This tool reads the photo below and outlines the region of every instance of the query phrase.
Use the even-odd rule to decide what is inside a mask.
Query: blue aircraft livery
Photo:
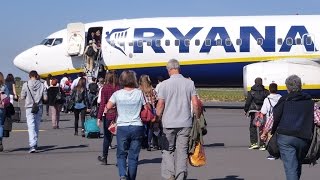
[[[201,47],[198,53],[209,53],[214,46],[222,46],[226,53],[245,52],[250,52],[250,38],[253,37],[264,52],[276,52],[276,46],[277,42],[276,33],[276,26],[265,26],[265,34],[261,34],[254,26],[240,26],[240,36],[236,43],[239,47],[236,48],[230,37],[226,27],[212,27],[209,31],[203,43],[198,42]],[[166,53],[160,41],[164,39],[165,33],[161,28],[134,28],[133,53],[143,53],[145,44],[149,42],[149,45],[155,53]],[[282,38],[283,42],[280,43],[281,47],[279,52],[289,52],[294,45],[303,45],[307,52],[311,52],[315,51],[315,46],[313,41],[310,37],[308,31],[305,26],[291,26],[284,38]],[[192,27],[185,35],[176,27],[168,27],[167,29],[178,41],[178,49],[179,53],[189,53],[190,42],[204,27]],[[106,33],[106,41],[115,48],[125,55],[125,43],[121,43],[117,45],[113,42],[122,38],[126,38],[129,28],[118,28]],[[300,40],[300,44],[295,40],[297,36]],[[114,41],[111,40],[111,35],[115,35]],[[151,33],[154,36],[150,36]]]

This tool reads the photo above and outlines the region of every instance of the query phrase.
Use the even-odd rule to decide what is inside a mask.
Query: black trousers
[[[250,123],[249,128],[250,138],[250,142],[251,144],[258,143],[258,139],[257,135],[258,137],[257,133],[256,126],[253,125],[253,121],[255,117],[255,113],[250,113]]]
[[[78,132],[78,129],[79,115],[81,119],[81,125],[83,130],[84,128],[84,124],[86,112],[86,108],[82,108],[84,109],[74,109],[74,113],[75,119],[74,124],[75,132]]]
[[[104,135],[103,146],[103,150],[102,155],[105,157],[109,156],[108,155],[109,146],[111,145],[112,139],[112,135],[110,131],[108,129],[109,125],[110,127],[111,120],[107,120],[104,116],[103,118],[103,125]]]

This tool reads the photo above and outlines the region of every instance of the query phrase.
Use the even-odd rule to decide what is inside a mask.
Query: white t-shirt
[[[142,106],[146,104],[143,95],[142,91],[138,89],[134,89],[130,91],[122,89],[120,90],[119,90],[114,93],[113,94],[109,100],[111,102],[116,105],[118,115],[117,120],[117,126],[130,126],[128,125],[137,126],[143,126],[142,121],[140,117],[140,114]]]
[[[64,88],[66,81],[68,81],[68,78],[67,77],[63,77],[60,82],[60,87],[63,88]]]
[[[79,77],[74,80],[73,81],[71,86],[71,90],[73,90],[77,85],[81,77]]]
[[[267,118],[269,118],[269,115],[273,109],[273,107],[277,104],[278,100],[282,97],[281,96],[280,94],[271,94],[267,96],[268,97],[264,99],[263,105],[260,111],[261,113],[266,115]],[[269,101],[270,99],[270,103]]]

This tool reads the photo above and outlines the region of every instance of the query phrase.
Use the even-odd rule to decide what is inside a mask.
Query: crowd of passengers
[[[116,71],[106,71],[103,67],[99,68],[98,79],[94,78],[89,82],[84,73],[79,73],[77,78],[73,80],[66,74],[59,80],[51,75],[43,82],[36,71],[32,71],[28,74],[30,79],[23,85],[20,99],[25,99],[26,113],[29,137],[30,154],[37,152],[39,128],[42,115],[42,105],[45,104],[47,116],[51,115],[53,129],[59,129],[60,112],[74,113],[74,135],[78,137],[80,128],[81,137],[85,137],[85,128],[84,123],[87,115],[96,118],[97,125],[103,127],[103,142],[102,155],[98,156],[98,160],[104,165],[108,165],[108,150],[115,147],[111,146],[113,135],[109,128],[114,121],[117,125],[117,163],[120,179],[136,179],[140,149],[155,150],[162,150],[161,176],[165,179],[187,179],[187,161],[190,150],[190,135],[194,132],[194,123],[200,121],[202,113],[202,104],[196,92],[193,81],[180,75],[180,65],[177,60],[171,59],[166,66],[170,78],[166,80],[159,76],[157,85],[154,89],[149,75],[142,75],[138,78],[134,71],[124,70],[119,77]],[[277,93],[277,83],[271,83],[268,90],[264,88],[261,77],[255,78],[255,84],[248,93],[244,109],[245,113],[250,117],[249,133],[251,142],[249,149],[266,150],[266,144],[272,136],[277,135],[276,142],[280,152],[279,157],[268,156],[271,161],[280,157],[283,162],[287,180],[300,179],[303,161],[308,151],[311,141],[314,127],[320,126],[320,112],[319,107],[308,94],[302,92],[302,83],[300,77],[291,74],[285,82],[289,94],[282,96]],[[8,95],[11,101],[18,98],[14,85],[13,76],[9,74],[5,82],[0,71],[0,87],[1,95]],[[150,109],[155,116],[151,121],[143,122],[140,116],[142,109]],[[266,116],[266,121],[262,124],[257,119],[257,113]],[[3,123],[5,110],[0,106],[1,125]],[[0,151],[3,151],[2,136],[0,142]],[[0,135],[3,135],[3,129],[0,125]],[[79,119],[81,124],[79,129]],[[201,130],[201,135],[205,133]]]

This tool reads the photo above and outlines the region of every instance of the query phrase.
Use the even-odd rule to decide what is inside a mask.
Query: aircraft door
[[[79,56],[83,55],[85,44],[85,25],[82,23],[69,23],[67,27],[67,51],[68,55],[73,56]]]
[[[316,51],[315,44],[315,36],[311,34],[304,34],[302,37],[302,42],[304,50],[307,53],[314,53]]]

